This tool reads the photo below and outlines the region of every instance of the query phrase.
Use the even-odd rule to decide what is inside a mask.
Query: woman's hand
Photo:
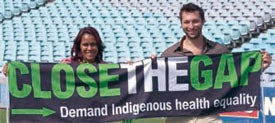
[[[8,72],[8,62],[6,63],[5,64],[2,69],[3,74],[6,76],[7,76]]]
[[[152,60],[156,60],[157,59],[157,55],[155,54],[151,54],[151,58]]]
[[[133,61],[132,60],[128,60],[130,61],[127,61],[128,66],[129,65],[133,65]]]

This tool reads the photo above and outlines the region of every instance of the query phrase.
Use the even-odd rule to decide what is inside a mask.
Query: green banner
[[[8,76],[10,96],[10,123],[22,123],[29,122],[50,123],[91,122],[104,122],[145,117],[158,117],[181,116],[181,115],[192,116],[212,114],[231,111],[254,110],[259,110],[259,105],[261,64],[261,54],[258,50],[251,52],[247,52],[224,54],[177,57],[169,57],[157,58],[156,60],[146,59],[135,62],[131,65],[122,63],[118,64],[89,64],[85,63],[79,64],[51,63],[33,63],[13,61],[9,63],[8,70]]]

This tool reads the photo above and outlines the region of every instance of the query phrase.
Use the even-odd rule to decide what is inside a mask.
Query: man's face
[[[181,25],[187,37],[188,38],[192,39],[196,39],[202,35],[202,29],[204,22],[200,16],[199,11],[189,12],[184,12],[186,11],[182,12],[182,18]]]

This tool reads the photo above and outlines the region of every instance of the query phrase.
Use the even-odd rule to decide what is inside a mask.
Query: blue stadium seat
[[[266,42],[264,43],[269,45],[272,50],[273,48],[272,53],[275,53],[275,42],[273,38],[269,38],[265,41]]]
[[[0,62],[1,63],[1,61],[4,61],[4,50],[0,50]],[[4,48],[3,47],[3,49],[4,49]],[[1,64],[0,64],[0,65],[1,65]]]
[[[29,55],[28,57],[28,61],[35,62],[40,62],[41,61],[40,56],[36,55]]]
[[[140,47],[139,50],[137,50],[131,51],[131,60],[132,58],[134,62],[136,60],[140,60],[144,59],[144,57],[143,52],[141,48]],[[139,48],[137,48],[135,48],[137,49]]]
[[[45,5],[46,1],[47,0],[36,0],[37,5],[38,5],[40,6]]]
[[[233,43],[235,43],[233,38],[231,34],[229,33],[231,32],[227,32],[226,31],[222,32],[223,36],[222,35],[223,39],[223,43],[221,43],[228,46],[232,45],[236,45]]]
[[[230,9],[225,9],[227,8],[223,9],[225,8],[218,10],[219,12],[220,10],[220,17],[224,19],[231,18],[232,18],[231,15],[230,11],[228,10]],[[226,7],[225,5],[224,7]]]
[[[53,57],[50,55],[41,55],[40,61],[43,62],[53,62]]]
[[[4,16],[1,12],[0,15],[0,22],[1,24],[4,19]]]
[[[129,42],[128,45],[130,49],[134,48],[138,46],[140,46],[140,42]]]
[[[239,52],[243,52],[245,50],[243,48],[239,47],[238,48],[234,48],[230,51],[233,53]]]
[[[103,41],[108,45],[106,59],[112,60],[118,62],[123,58],[117,56],[117,52],[126,47],[130,48],[130,57],[135,58],[141,57],[141,53],[144,57],[148,57],[153,53],[160,53],[167,47],[180,40],[184,34],[180,26],[180,22],[178,18],[179,9],[183,3],[190,1],[202,5],[206,15],[207,20],[203,28],[203,34],[211,40],[217,40],[224,44],[230,44],[232,40],[236,40],[247,35],[249,39],[253,37],[252,33],[260,34],[264,31],[275,23],[275,6],[272,1],[258,2],[254,0],[250,2],[246,0],[237,1],[211,0],[200,1],[196,0],[188,0],[184,1],[174,0],[166,0],[162,1],[158,0],[148,1],[112,0],[90,0],[72,1],[68,0],[54,1],[47,4],[46,0],[26,0],[22,1],[6,1],[0,4],[0,30],[0,41],[3,41],[0,50],[0,54],[2,49],[2,60],[26,60],[26,55],[22,55],[27,51],[9,41],[23,42],[29,42],[28,47],[31,51],[25,54],[33,54],[27,59],[55,62],[61,59],[61,57],[66,57],[70,55],[72,41],[77,34],[79,28],[90,25],[97,28]],[[251,47],[244,45],[242,50],[255,49],[274,49],[273,38],[264,38],[260,35],[259,38],[250,40]],[[268,30],[266,35],[270,37],[274,37],[274,32]],[[15,51],[10,47],[5,47],[9,45],[15,46]],[[40,50],[35,51],[33,47],[39,47]],[[35,45],[31,45],[34,41],[39,43]],[[38,54],[39,58],[35,57],[34,53]],[[110,49],[115,50],[115,53],[108,50]],[[63,45],[54,45],[58,42]],[[261,39],[261,43],[255,41]],[[58,46],[63,47],[58,50]],[[143,47],[141,49],[134,47]],[[115,55],[109,56],[109,53]]]
[[[274,68],[275,66],[273,62],[270,66],[270,67],[267,68],[264,72],[265,75],[266,73],[268,77],[267,78],[269,82],[275,82],[275,69]]]
[[[125,20],[125,21],[127,25],[135,25],[136,21],[135,23],[136,20],[133,18],[128,17],[123,19]]]
[[[27,3],[23,3],[21,7],[21,11],[24,12],[28,12],[30,9],[29,5]]]
[[[113,19],[114,18],[108,17],[104,18],[103,17],[104,24],[114,25],[115,23]]]
[[[148,18],[153,17],[153,13],[148,11],[144,12],[142,12],[142,14],[144,18]]]
[[[142,14],[137,10],[136,9],[132,9],[131,12],[130,12],[132,17],[135,18],[142,18]]]
[[[173,12],[170,8],[170,6],[164,6],[169,4],[165,3],[166,2],[168,1],[159,1],[162,2],[164,3],[160,6],[162,7],[161,10],[163,14],[164,17],[169,17],[167,18],[174,17],[175,17]]]
[[[12,61],[16,60],[16,58],[15,51],[10,49],[8,51],[6,48],[3,59],[5,61]]]
[[[4,18],[7,19],[11,19],[13,16],[13,12],[9,10],[6,10],[4,13]]]
[[[28,4],[31,10],[32,9],[37,9],[38,5],[35,1],[30,1],[30,3]]]
[[[140,46],[140,42],[141,42],[140,38],[137,36],[133,36],[135,37],[130,37],[128,40],[129,44],[127,45],[130,47],[134,46],[133,47],[136,45],[136,46]]]
[[[274,39],[275,37],[275,29],[269,29],[268,31],[267,29],[267,34],[272,38]]]
[[[214,41],[219,43],[222,44],[228,45],[232,42],[229,41],[229,42],[225,39],[225,35],[223,33],[219,32],[215,32],[215,34],[214,32],[212,36],[214,40]]]
[[[249,34],[249,26],[247,24],[241,23],[240,23],[238,27],[239,27],[239,30],[242,36],[245,36]]]
[[[123,7],[119,7],[121,8],[118,8],[119,13],[120,11],[121,17],[126,18],[130,18],[131,16],[130,12],[128,12],[130,11],[126,9],[128,8]]]
[[[258,40],[259,39],[264,43],[268,42],[266,41],[269,40],[270,36],[266,33],[262,33],[258,36]]]
[[[161,25],[169,25],[170,24],[168,20],[167,19],[163,17],[159,17],[158,19],[157,17],[158,24]]]
[[[244,45],[243,43],[241,47],[243,51],[248,51],[255,50],[259,50],[255,48],[253,44],[245,43]]]
[[[117,56],[112,56],[110,57],[104,57],[104,60],[109,63],[118,63],[118,59]]]
[[[260,45],[260,47],[258,47],[254,50],[265,50],[270,53],[273,53],[274,52],[274,48],[273,50],[272,48],[269,44],[263,43],[265,44]]]
[[[143,52],[144,58],[151,58],[149,57],[153,54],[159,55],[161,54],[157,53],[156,49],[152,46],[148,45],[147,47],[146,44],[144,48],[143,46]]]
[[[114,20],[115,25],[124,25],[125,23],[124,19],[120,17],[115,17]]]
[[[13,10],[13,15],[15,16],[19,16],[21,13],[21,11],[19,7],[17,6],[15,6]]]
[[[230,31],[232,31],[231,34],[233,40],[236,41],[240,41],[241,35],[241,33],[239,29],[239,26],[232,26]]]
[[[118,59],[119,62],[127,62],[126,58],[127,59],[130,59],[131,58],[130,53],[130,51],[128,47],[126,46],[122,47],[117,47],[117,51]],[[124,61],[121,61],[122,60]]]
[[[259,46],[263,44],[263,43],[261,39],[255,38],[251,38],[249,42],[251,45],[252,43],[254,47],[261,47]]]
[[[134,24],[141,25],[146,25],[147,23],[145,19],[140,17],[141,18],[137,18],[135,19],[136,23]]]

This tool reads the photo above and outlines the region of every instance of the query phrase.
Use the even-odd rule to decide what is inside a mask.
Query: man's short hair
[[[186,3],[188,4],[184,4],[181,9],[179,14],[181,15],[179,15],[181,22],[182,20],[182,13],[185,12],[190,12],[199,11],[200,16],[203,21],[205,21],[204,12],[204,10],[200,7],[197,5],[193,3]]]

